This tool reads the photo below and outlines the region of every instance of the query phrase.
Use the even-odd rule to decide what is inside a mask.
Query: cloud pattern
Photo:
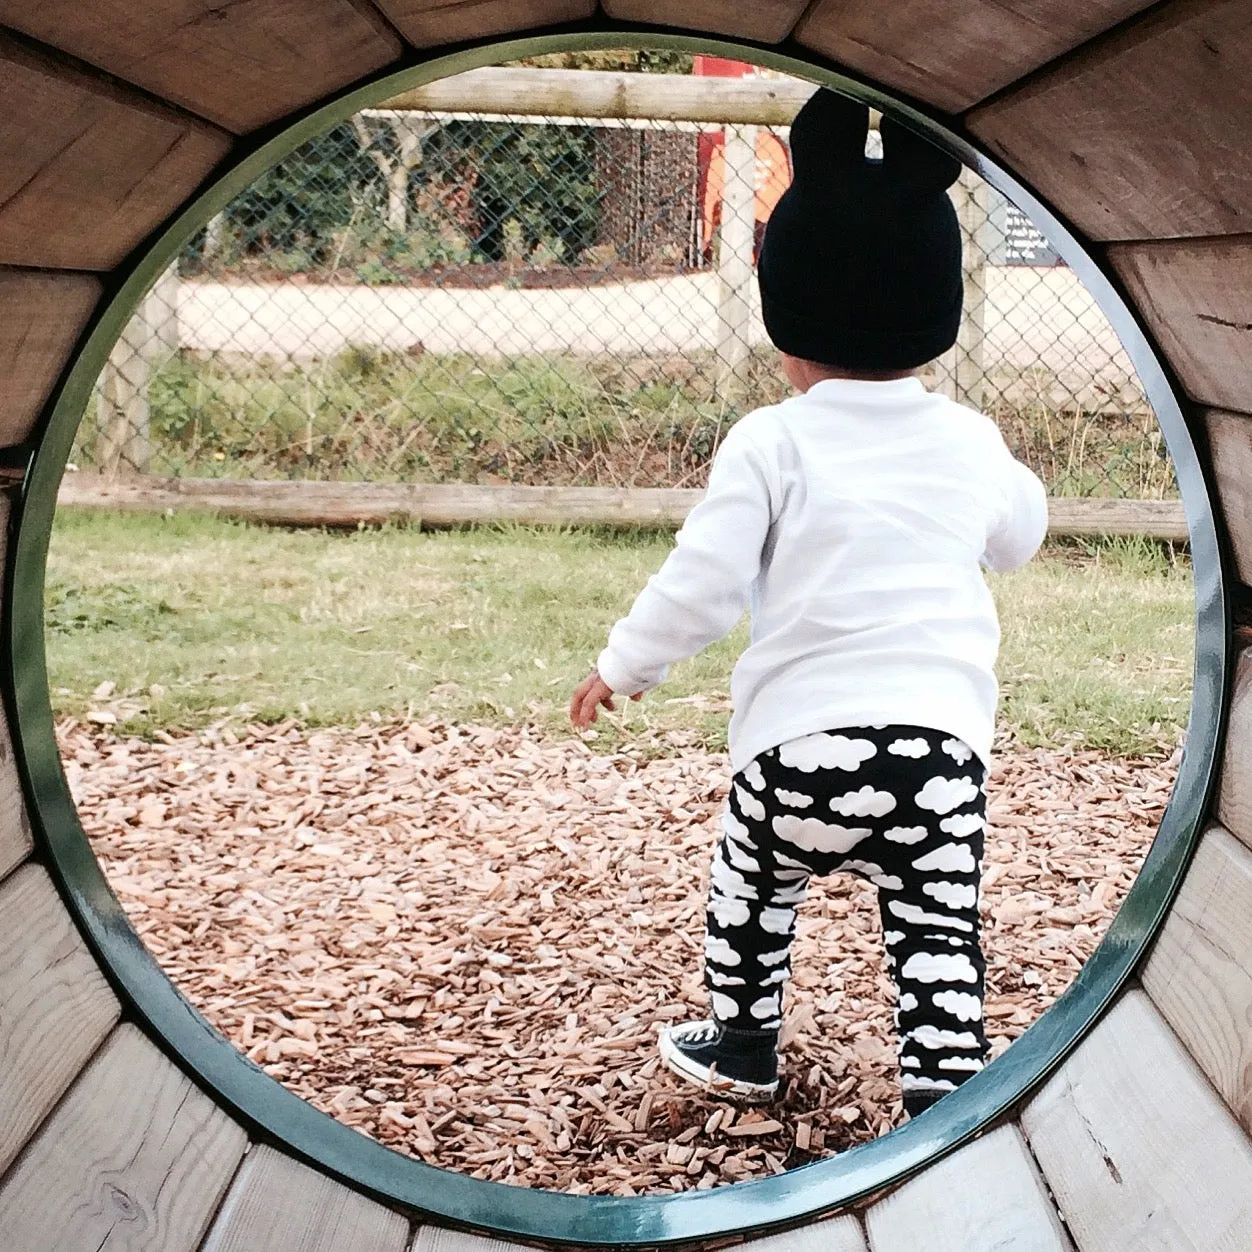
[[[979,794],[979,789],[968,775],[958,779],[949,779],[938,776],[930,778],[913,799],[919,808],[945,815],[954,809],[975,799]]]
[[[846,817],[882,817],[896,808],[896,799],[890,792],[875,789],[872,785],[866,785],[861,788],[833,798],[829,802],[829,807],[833,812]]]
[[[981,1068],[986,1047],[982,1017],[982,962],[976,939],[978,877],[985,824],[982,765],[962,740],[935,732],[895,726],[804,735],[762,755],[735,776],[723,819],[724,840],[711,866],[705,976],[715,1017],[742,1029],[774,1029],[781,1026],[782,998],[789,971],[789,945],[811,873],[852,872],[879,886],[887,924],[883,936],[887,971],[898,987],[894,1019],[903,1030],[899,1062],[904,1090],[944,1093]]]
[[[893,741],[886,749],[889,754],[916,759],[929,755],[930,748],[925,738],[904,738]]]
[[[827,823],[817,818],[802,818],[788,814],[773,817],[772,827],[775,834],[781,839],[806,851],[827,854],[848,852],[872,833],[869,827],[850,827],[839,824]]]
[[[810,773],[820,770],[840,769],[846,771],[854,771],[878,752],[871,740],[860,738],[853,739],[840,734],[818,733],[789,741],[778,748],[779,762],[788,768]]]

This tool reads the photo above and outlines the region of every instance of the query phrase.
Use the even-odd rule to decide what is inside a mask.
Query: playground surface
[[[703,883],[729,769],[684,730],[662,731],[668,755],[646,741],[601,751],[578,739],[554,740],[536,728],[383,721],[311,731],[295,725],[216,727],[142,740],[68,717],[58,727],[66,768],[86,830],[137,930],[180,988],[215,1027],[273,1076],[339,1120],[429,1163],[519,1185],[620,1194],[705,1188],[781,1171],[885,1133],[900,1120],[874,891],[855,879],[816,881],[802,912],[785,1034],[783,1099],[749,1113],[680,1085],[657,1065],[654,1042],[660,1025],[704,1013],[699,968]],[[1177,757],[1117,757],[1082,748],[1029,748],[1002,742],[993,774],[983,902],[989,963],[988,1031],[1001,1052],[1063,991],[1098,942],[1136,873],[1169,794]]]

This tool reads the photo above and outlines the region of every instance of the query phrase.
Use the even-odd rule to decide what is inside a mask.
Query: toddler
[[[674,1072],[723,1094],[768,1101],[778,1088],[777,1044],[796,917],[811,875],[850,872],[877,886],[887,966],[894,983],[904,1109],[913,1117],[979,1070],[986,1060],[978,900],[985,820],[984,786],[993,734],[999,626],[980,567],[1009,570],[1028,562],[1046,534],[1046,500],[1040,481],[1011,456],[992,420],[925,389],[913,371],[954,344],[962,309],[961,235],[947,192],[960,164],[885,117],[880,161],[865,156],[867,108],[822,89],[801,110],[791,130],[795,179],[769,220],[758,267],[764,319],[796,396],[743,417],[727,434],[712,465],[707,494],[682,526],[674,550],[612,632],[595,669],[572,696],[571,718],[585,728],[616,693],[634,698],[664,680],[668,666],[725,635],[750,604],[752,641],[734,668],[729,743],[734,778],[712,867],[704,954],[712,1020],[668,1027],[660,1038],[661,1055]]]

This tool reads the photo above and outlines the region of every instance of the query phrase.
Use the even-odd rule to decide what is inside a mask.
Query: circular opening
[[[1217,726],[1221,616],[1217,564],[1203,488],[1178,410],[1148,345],[1105,279],[1062,226],[1009,179],[922,118],[900,112],[971,163],[1049,228],[1049,237],[1101,302],[1134,359],[1166,432],[1189,510],[1200,595],[1198,683],[1188,751],[1178,789],[1142,876],[1111,933],[1061,1003],[1001,1062],[961,1089],[923,1122],[830,1161],[719,1193],[716,1209],[708,1196],[635,1199],[571,1197],[507,1189],[407,1162],[333,1124],[249,1067],[187,1008],[130,930],[89,852],[59,769],[43,672],[41,626],[22,607],[31,597],[16,596],[12,622],[16,675],[19,737],[37,819],[79,913],[104,960],[150,1024],[200,1077],[255,1127],[357,1185],[416,1209],[506,1233],[578,1242],[651,1243],[763,1228],[827,1209],[884,1185],[966,1138],[1052,1066],[1090,1023],[1126,974],[1166,906],[1197,821]],[[134,299],[182,245],[254,174],[303,137],[293,133],[247,163],[173,229],[142,265],[86,348],[75,376],[79,412],[93,376]],[[19,519],[15,577],[19,586],[38,589],[59,470],[73,433],[75,385],[67,386],[35,466]],[[495,59],[486,54],[446,60],[369,89],[368,100],[384,99],[403,85]],[[819,79],[879,104],[887,103],[871,92],[789,61],[769,57],[777,67]],[[360,96],[309,122],[320,127],[368,101]],[[503,55],[533,54],[533,45],[513,45]]]

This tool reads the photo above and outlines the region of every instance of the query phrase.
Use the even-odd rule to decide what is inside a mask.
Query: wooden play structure
[[[1252,20],[1239,0],[1036,0],[1029,15],[991,0],[765,0],[736,4],[704,0],[372,0],[257,0],[225,7],[202,0],[0,0],[0,460],[7,525],[0,682],[0,1247],[7,1252],[196,1252],[501,1252],[517,1246],[691,1247],[735,1237],[761,1252],[976,1252],[980,1249],[1237,1252],[1252,1246],[1252,742],[1252,548],[1252,114],[1249,110]],[[756,1183],[674,1197],[594,1198],[526,1191],[432,1169],[357,1135],[292,1096],[215,1035],[173,989],[130,929],[91,855],[60,773],[43,661],[42,572],[58,483],[89,390],[130,312],[180,248],[236,191],[308,135],[355,111],[464,70],[554,49],[668,45],[755,61],[830,85],[897,114],[973,165],[1036,216],[1111,316],[1153,399],[1178,469],[1196,568],[1197,692],[1180,780],[1156,844],[1114,928],[1072,989],[1007,1055],[917,1122],[841,1157]]]

